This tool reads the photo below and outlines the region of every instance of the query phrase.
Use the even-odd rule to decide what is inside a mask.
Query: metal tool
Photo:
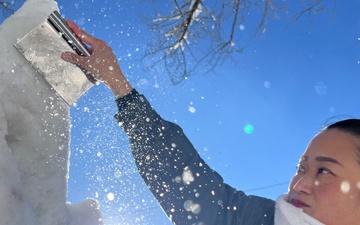
[[[71,105],[94,85],[88,79],[81,69],[76,66],[61,59],[62,52],[67,51],[72,51],[85,57],[90,55],[90,54],[85,45],[76,37],[58,12],[54,10],[45,21],[37,26],[18,41],[14,46],[31,64],[35,68],[38,73],[42,75],[45,79],[61,98],[69,105]]]

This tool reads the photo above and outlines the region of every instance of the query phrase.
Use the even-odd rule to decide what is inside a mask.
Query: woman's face
[[[289,195],[288,202],[297,207],[302,208],[305,213],[328,225],[352,225],[359,224],[360,218],[360,166],[356,159],[356,147],[359,142],[353,135],[343,132],[337,129],[330,129],[322,132],[315,136],[308,146],[301,158],[298,165],[298,169],[289,186]]]

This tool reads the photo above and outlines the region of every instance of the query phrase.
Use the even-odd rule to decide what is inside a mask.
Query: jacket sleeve
[[[130,94],[117,100],[119,111],[115,117],[128,136],[134,158],[140,174],[155,197],[172,222],[178,225],[212,225],[273,224],[274,218],[274,201],[256,196],[248,196],[224,183],[222,177],[208,166],[199,155],[178,125],[164,120],[152,108],[144,96],[133,90]]]

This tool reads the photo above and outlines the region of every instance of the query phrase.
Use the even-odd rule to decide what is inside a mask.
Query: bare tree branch
[[[144,20],[154,33],[156,38],[151,40],[148,51],[145,57],[150,56],[156,60],[150,65],[150,70],[162,62],[166,71],[174,84],[180,83],[182,80],[191,75],[196,71],[205,73],[209,72],[213,72],[216,66],[230,59],[234,60],[232,56],[236,54],[241,53],[253,38],[266,31],[267,26],[269,19],[278,18],[280,12],[284,14],[288,13],[288,6],[285,1],[277,0],[224,0],[214,1],[192,0],[169,0],[169,6],[172,10],[160,13],[155,10],[162,7],[156,7],[159,1],[153,0],[153,6],[156,17],[151,19],[147,18]],[[334,9],[336,0],[329,1],[321,0],[296,0],[302,5],[303,9],[299,12],[295,12],[292,17],[292,22],[299,20],[302,16],[307,16],[312,23],[312,16],[324,12],[330,2],[334,2],[333,11]],[[252,24],[249,29],[254,31],[246,31],[244,35],[245,24]],[[254,26],[254,21],[258,21]]]
[[[307,16],[309,20],[311,25],[314,24],[313,19],[313,15],[316,15],[321,13],[325,13],[328,8],[332,8],[331,9],[332,14],[335,10],[336,6],[336,0],[330,1],[316,0],[312,0],[309,2],[310,1],[301,0],[300,3],[302,4],[303,8],[304,9],[300,11],[293,15],[293,17],[291,23],[298,21],[301,18],[305,16]],[[329,4],[329,2],[332,2],[332,7],[325,5],[328,4]]]

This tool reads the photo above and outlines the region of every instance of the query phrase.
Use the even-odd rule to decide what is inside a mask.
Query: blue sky
[[[196,74],[179,85],[173,86],[160,66],[150,74],[142,69],[142,62],[138,60],[146,46],[149,36],[148,29],[141,21],[142,10],[146,10],[149,3],[138,1],[102,1],[98,0],[86,1],[68,1],[62,0],[58,2],[62,14],[67,18],[76,21],[82,28],[109,43],[119,58],[123,70],[135,88],[146,95],[156,109],[164,118],[179,124],[205,160],[209,164],[221,174],[227,183],[238,189],[248,191],[248,194],[259,195],[274,199],[279,195],[287,191],[287,185],[295,171],[297,161],[309,141],[329,118],[346,115],[360,118],[360,22],[358,18],[360,4],[358,0],[338,1],[333,15],[329,14],[320,14],[313,17],[312,25],[306,17],[296,23],[286,26],[286,20],[280,16],[279,20],[270,20],[266,32],[251,41],[242,54],[233,55],[237,63],[229,62],[217,67],[216,74]],[[88,197],[97,198],[100,202],[106,224],[147,224],[151,225],[170,224],[143,183],[136,170],[129,148],[127,138],[113,119],[116,109],[113,96],[102,84],[94,87],[71,108],[72,123],[71,158],[68,200],[75,203]],[[244,127],[249,124],[255,129],[251,134],[244,133]],[[245,31],[251,27],[252,21],[247,22]],[[16,5],[20,6],[22,1],[15,1]],[[113,194],[115,199],[108,200]]]

